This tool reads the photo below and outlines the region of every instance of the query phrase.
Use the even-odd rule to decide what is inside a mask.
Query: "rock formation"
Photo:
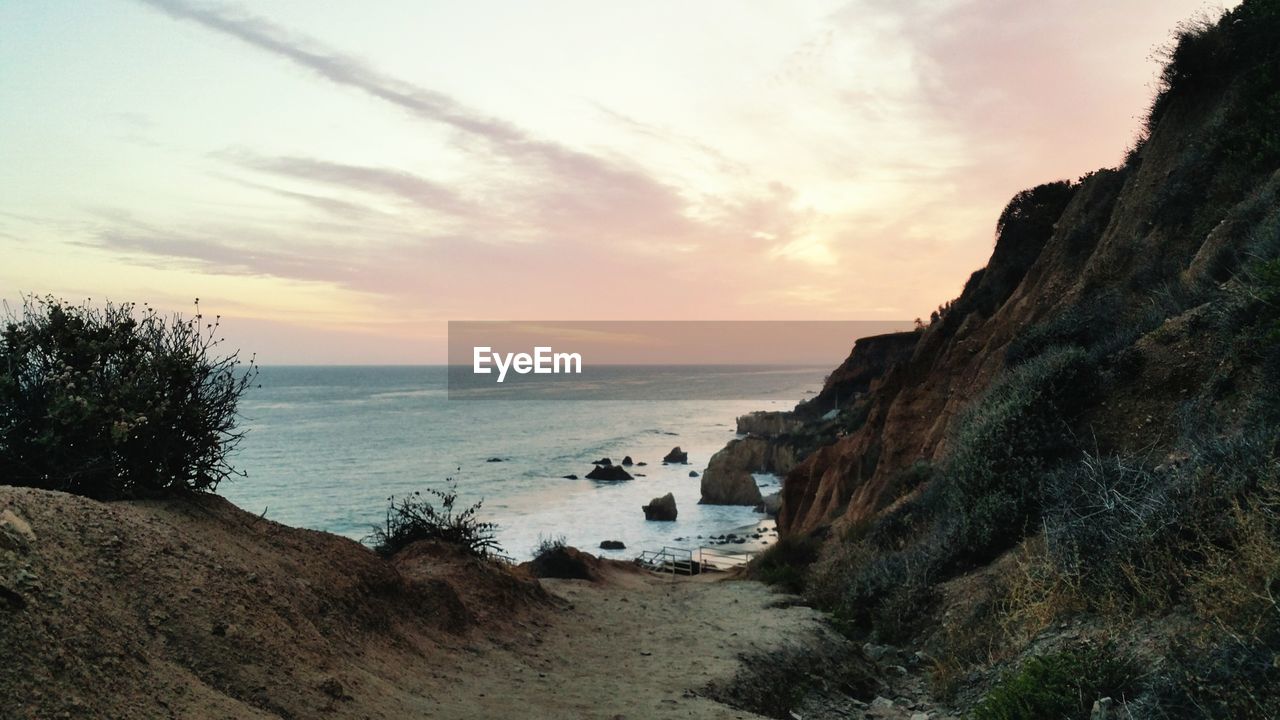
[[[758,437],[749,437],[732,440],[712,457],[702,477],[700,504],[745,505],[758,505],[763,500],[752,472],[768,472],[784,474],[790,471],[797,462],[789,445],[780,444]]]
[[[642,506],[646,520],[661,521],[674,521],[677,517],[677,509],[675,500],[672,492],[665,495],[651,500],[649,504]]]
[[[606,481],[620,481],[631,480],[632,476],[621,466],[607,465],[598,465],[591,470],[586,476],[587,479]]]

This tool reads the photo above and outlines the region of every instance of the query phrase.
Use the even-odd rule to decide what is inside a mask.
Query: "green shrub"
[[[1011,340],[1005,351],[1006,366],[1011,368],[1022,364],[1055,347],[1076,347],[1086,351],[1091,361],[1110,369],[1123,364],[1127,353],[1135,352],[1134,344],[1141,336],[1155,328],[1167,318],[1179,314],[1199,301],[1200,297],[1178,283],[1166,283],[1144,289],[1147,293],[1146,310],[1135,317],[1119,317],[1115,309],[1125,303],[1114,290],[1091,293],[1086,301],[1064,308],[1042,321],[1025,328]]]
[[[775,544],[765,550],[753,559],[748,568],[748,576],[767,584],[779,586],[789,592],[798,593],[805,591],[808,567],[817,559],[822,543],[821,538],[808,535],[782,535]]]
[[[562,550],[567,547],[567,539],[565,535],[549,536],[544,536],[540,534],[538,543],[534,550],[533,555],[536,557],[542,556],[555,551]]]
[[[1158,92],[1148,113],[1145,137],[1149,137],[1174,106],[1192,109],[1192,118],[1204,107],[1221,107],[1221,111],[1208,119],[1209,125],[1184,143],[1178,161],[1161,185],[1155,209],[1157,222],[1193,237],[1202,237],[1215,227],[1240,196],[1255,187],[1280,164],[1280,47],[1273,40],[1280,32],[1280,11],[1275,0],[1247,0],[1214,21],[1207,16],[1180,26],[1172,44],[1163,52],[1165,63]]]
[[[1005,675],[976,706],[971,716],[975,720],[1088,720],[1094,702],[1107,696],[1118,702],[1133,696],[1140,677],[1138,666],[1134,661],[1117,653],[1113,647],[1082,644],[1055,653],[1032,657],[1016,670]]]
[[[957,561],[976,563],[987,561],[1023,537],[1030,522],[1039,517],[1043,478],[1050,469],[1079,453],[1071,429],[1071,420],[1093,393],[1095,368],[1079,348],[1057,347],[1046,351],[1003,375],[961,416],[943,479],[930,485],[928,495],[945,515],[958,521],[958,543],[952,550]]]
[[[411,544],[425,539],[455,545],[478,557],[489,557],[500,553],[501,549],[494,536],[497,527],[495,523],[481,521],[476,518],[483,501],[479,501],[457,513],[454,509],[459,496],[451,478],[447,489],[430,488],[425,491],[436,501],[424,497],[421,492],[414,492],[410,496],[399,499],[393,496],[388,499],[388,508],[383,526],[374,528],[372,535],[366,539],[381,556],[390,557]]]
[[[1094,368],[1085,352],[1077,348],[1053,347],[1002,375],[960,418],[947,462],[940,468],[920,464],[905,471],[900,481],[925,485],[923,492],[827,548],[810,575],[816,601],[850,626],[868,629],[880,640],[895,642],[909,638],[919,627],[936,596],[936,584],[998,555],[1039,525],[1044,476],[1054,467],[1079,455],[1071,430],[1071,420],[1092,393]]]
[[[50,297],[26,299],[20,312],[10,314],[0,337],[0,477],[5,483],[69,492],[100,499],[136,498],[174,490],[211,491],[222,481],[238,473],[228,459],[244,433],[237,429],[237,403],[252,383],[257,371],[252,359],[243,365],[236,353],[217,356],[219,321],[207,322],[198,311],[190,318],[165,318],[149,307],[139,310],[134,304],[73,305]]]

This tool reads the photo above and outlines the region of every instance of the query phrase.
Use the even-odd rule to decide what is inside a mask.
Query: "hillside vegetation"
[[[1280,1],[1248,0],[1219,18],[1185,24],[1169,47],[1160,90],[1138,139],[1121,166],[1019,192],[998,219],[992,259],[906,343],[910,355],[887,366],[861,392],[845,393],[834,442],[811,453],[785,480],[779,524],[794,538],[761,564],[835,614],[848,635],[917,648],[930,658],[934,688],[981,718],[1089,717],[1094,700],[1106,695],[1137,717],[1270,718],[1280,716],[1280,467],[1280,60]],[[819,552],[795,552],[779,557],[803,538],[822,543]],[[844,367],[866,366],[856,359],[872,345],[860,341]]]

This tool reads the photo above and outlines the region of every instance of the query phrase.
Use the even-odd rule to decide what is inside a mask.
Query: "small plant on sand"
[[[384,526],[375,526],[371,535],[366,539],[381,556],[390,557],[411,544],[423,540],[437,541],[458,546],[478,557],[489,557],[500,553],[501,549],[494,536],[497,527],[495,523],[481,521],[476,517],[482,505],[482,500],[460,511],[455,511],[458,495],[451,477],[447,489],[427,488],[425,497],[420,491],[401,498],[389,497]]]
[[[239,474],[228,461],[244,432],[237,428],[237,402],[254,382],[256,367],[252,359],[243,362],[235,352],[219,356],[219,319],[208,320],[198,312],[189,318],[161,316],[155,309],[128,304],[72,305],[52,297],[29,297],[19,312],[10,311],[0,332],[0,479],[9,484],[63,491],[106,500],[145,497],[172,490],[213,491],[222,480]]]
[[[567,545],[567,539],[565,535],[551,536],[544,536],[540,534],[538,544],[534,549],[534,556],[537,557],[543,556],[549,553],[564,549]]]

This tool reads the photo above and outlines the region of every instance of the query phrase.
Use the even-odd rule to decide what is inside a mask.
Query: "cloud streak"
[[[227,152],[219,155],[240,167],[285,178],[298,179],[345,189],[396,197],[406,201],[422,209],[454,217],[470,217],[480,212],[480,208],[457,191],[445,185],[403,170],[332,162],[313,158],[284,156],[268,157],[242,152]]]
[[[587,206],[616,203],[621,196],[643,196],[651,200],[665,196],[668,209],[683,207],[677,191],[631,166],[533,137],[510,122],[486,116],[464,106],[448,95],[384,74],[361,61],[338,52],[310,38],[299,37],[265,18],[173,0],[136,0],[175,19],[192,22],[290,62],[336,84],[354,89],[399,108],[424,121],[445,125],[463,134],[464,138],[480,141],[484,150],[523,165],[523,171],[543,185],[550,181],[578,196],[596,195],[582,202]],[[463,141],[463,148],[476,151],[474,144]]]

